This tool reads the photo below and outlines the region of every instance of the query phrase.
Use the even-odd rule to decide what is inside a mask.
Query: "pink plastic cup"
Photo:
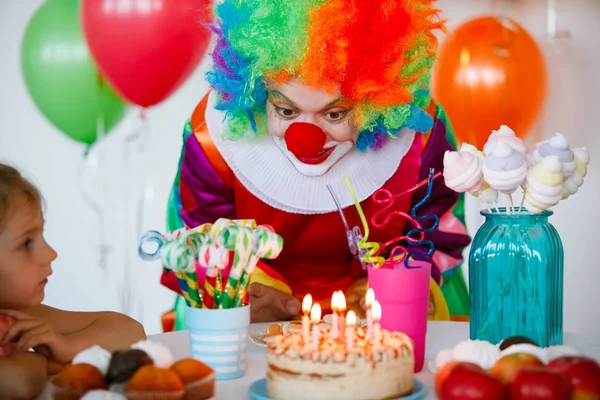
[[[415,372],[421,371],[424,361],[428,315],[428,305],[430,290],[431,263],[423,261],[410,261],[411,268],[406,268],[403,261],[399,261],[392,264],[387,263],[381,268],[368,268],[368,275],[369,287],[373,288],[376,298],[381,305],[382,311],[381,325],[383,329],[404,333],[410,337],[414,343]]]

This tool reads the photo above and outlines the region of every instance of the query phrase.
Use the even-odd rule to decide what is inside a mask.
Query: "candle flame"
[[[312,298],[311,294],[307,294],[304,298],[302,304],[302,310],[304,314],[308,314],[310,312],[312,305]]]
[[[375,300],[372,305],[372,317],[374,321],[378,321],[381,319],[382,311],[381,306],[379,302]]]
[[[346,310],[346,299],[344,293],[340,290],[338,293],[338,301],[337,303],[338,311],[343,312]]]
[[[310,315],[312,324],[313,323],[319,323],[321,320],[321,308],[319,304],[320,303],[315,303],[312,307]]]
[[[374,290],[371,288],[369,288],[366,293],[365,303],[367,307],[373,306],[372,305],[375,300],[375,297]]]
[[[331,309],[333,312],[337,312],[339,308],[339,295],[337,291],[336,291],[332,294],[331,303]]]
[[[351,310],[347,313],[346,318],[346,325],[349,327],[354,327],[356,323],[356,315],[354,311]]]

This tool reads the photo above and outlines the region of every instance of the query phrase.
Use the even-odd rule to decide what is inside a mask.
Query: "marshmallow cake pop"
[[[559,156],[550,155],[544,158],[533,167],[527,175],[527,183],[525,192],[524,205],[530,212],[536,214],[541,212],[558,203],[562,197],[563,189],[563,179],[564,175],[562,162]]]
[[[524,154],[516,150],[510,144],[503,142],[498,142],[492,147],[492,151],[487,155],[482,169],[485,181],[489,184],[491,188],[495,189],[502,193],[509,194],[513,194],[523,182],[527,174],[527,169]]]

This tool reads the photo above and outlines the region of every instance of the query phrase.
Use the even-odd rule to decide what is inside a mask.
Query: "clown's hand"
[[[251,307],[251,323],[264,322],[272,322],[289,320],[300,312],[301,306],[301,301],[294,297],[267,286],[257,283],[252,283],[249,288],[249,300]]]

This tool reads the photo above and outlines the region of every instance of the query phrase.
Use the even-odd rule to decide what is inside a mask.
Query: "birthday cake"
[[[413,392],[414,376],[414,365],[413,346],[411,341],[405,334],[383,330],[374,340],[367,340],[367,330],[363,327],[354,327],[346,329],[346,335],[335,338],[331,329],[319,330],[316,340],[306,341],[301,333],[292,333],[278,336],[268,346],[267,389],[269,398],[280,400],[341,398],[350,400],[371,399],[386,399],[402,397]]]

